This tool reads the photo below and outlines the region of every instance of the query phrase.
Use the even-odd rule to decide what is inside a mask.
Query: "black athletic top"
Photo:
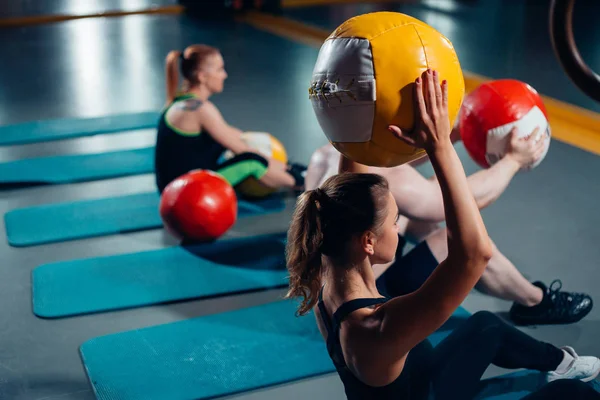
[[[207,132],[184,132],[170,125],[166,117],[167,112],[176,102],[194,98],[191,94],[179,95],[163,112],[158,125],[155,152],[155,167],[156,183],[160,192],[172,181],[178,177],[192,170],[199,169],[215,170],[218,166],[218,160],[226,149],[212,138]]]
[[[387,302],[390,298],[365,298],[352,300],[341,305],[335,312],[330,319],[324,306],[321,289],[318,306],[320,313],[328,334],[327,341],[327,347],[329,354],[344,385],[346,394],[348,400],[365,400],[369,399],[380,400],[427,400],[431,394],[428,374],[432,348],[431,344],[426,340],[414,347],[409,353],[402,372],[394,382],[382,387],[373,387],[362,382],[349,370],[345,362],[339,338],[341,323],[349,314],[359,309]]]

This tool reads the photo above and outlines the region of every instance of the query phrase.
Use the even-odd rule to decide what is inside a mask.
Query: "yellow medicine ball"
[[[391,167],[406,163],[422,157],[425,153],[397,139],[387,128],[392,124],[404,130],[411,130],[414,125],[413,92],[415,79],[429,68],[437,70],[441,81],[447,79],[450,124],[454,124],[464,96],[465,88],[461,67],[453,46],[449,40],[430,26],[415,18],[397,12],[375,12],[351,18],[338,27],[326,40],[320,50],[313,72],[309,95],[320,126],[331,143],[338,151],[356,162],[370,166]]]
[[[277,138],[270,134],[265,132],[244,132],[241,138],[248,146],[264,156],[281,162],[285,164],[288,162],[288,158],[287,153],[283,145]],[[264,185],[254,178],[250,177],[241,182],[235,189],[240,193],[251,198],[259,198],[267,196],[277,191]],[[235,155],[229,150],[224,153],[224,160],[228,160]]]

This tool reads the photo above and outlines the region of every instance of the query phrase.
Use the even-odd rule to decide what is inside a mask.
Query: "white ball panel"
[[[309,91],[312,105],[320,125],[329,140],[335,142],[365,142],[371,140],[375,106],[376,89],[371,48],[368,40],[357,38],[337,38],[327,40],[322,46],[315,66]]]
[[[537,127],[539,128],[537,136],[535,140],[546,140],[543,156],[537,161],[524,169],[532,169],[538,166],[543,160],[548,152],[551,136],[551,130],[548,122],[544,114],[539,107],[535,106],[522,118],[511,123],[507,124],[488,130],[486,144],[486,159],[490,165],[494,164],[504,156],[509,132],[515,127],[517,127],[518,137],[527,137]]]

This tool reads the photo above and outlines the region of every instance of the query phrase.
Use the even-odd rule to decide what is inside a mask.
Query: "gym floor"
[[[306,93],[318,48],[235,21],[199,21],[185,15],[134,15],[117,18],[95,18],[20,27],[3,27],[0,20],[0,52],[4,54],[0,77],[0,124],[68,117],[93,117],[113,114],[159,110],[164,104],[164,58],[168,51],[203,42],[221,48],[229,75],[224,93],[214,98],[228,122],[242,129],[271,132],[281,140],[294,161],[307,163],[312,152],[326,141],[315,119]],[[1,228],[0,308],[0,399],[94,399],[78,351],[79,345],[93,337],[271,302],[282,297],[284,289],[54,320],[39,319],[31,311],[31,270],[49,262],[158,249],[177,244],[163,229],[24,248],[10,247]],[[600,194],[596,173],[600,168],[600,161],[595,152],[554,140],[545,161],[535,171],[518,175],[501,198],[482,213],[489,231],[497,246],[532,280],[562,280],[564,289],[589,293],[600,302],[597,235],[600,219],[595,200]],[[454,43],[464,69],[491,78],[512,77],[526,81],[545,95],[599,113],[600,107],[571,84],[554,58],[548,36],[547,1],[479,1],[426,0],[398,2],[340,4],[285,8],[282,17],[330,30],[353,15],[385,9],[409,13],[442,31]],[[152,174],[116,179],[0,192],[0,213],[27,206],[142,192],[155,189]],[[92,153],[149,146],[155,142],[153,129],[85,138],[0,148],[0,161],[49,155]],[[176,4],[172,0],[98,1],[92,5],[77,1],[38,2],[18,0],[0,8],[0,18],[19,18],[45,14],[83,13]],[[600,310],[597,306],[584,320],[574,325],[524,328],[532,336],[559,345],[571,344],[580,354],[600,355]],[[330,375],[236,396],[245,399],[344,399],[338,376]],[[592,22],[600,7],[590,3],[577,4],[575,16],[576,36],[584,59],[600,71],[600,32]],[[294,204],[290,200],[284,213],[240,220],[226,237],[285,231]],[[463,305],[471,312],[484,309],[505,313],[511,304],[473,292]],[[458,148],[468,174],[478,170],[459,143]],[[428,175],[433,173],[427,164],[421,171]],[[491,367],[487,375],[503,372]]]

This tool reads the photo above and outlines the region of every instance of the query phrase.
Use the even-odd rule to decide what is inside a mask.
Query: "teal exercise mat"
[[[55,318],[102,312],[238,293],[281,287],[288,285],[285,263],[285,232],[244,238],[224,239],[211,243],[173,247],[151,251],[46,264],[35,268],[32,273],[32,290],[34,315],[45,318]]]
[[[51,141],[102,134],[114,133],[132,130],[155,128],[160,117],[160,112],[145,112],[115,115],[91,118],[70,118],[36,121],[0,126],[0,145],[12,145]]]
[[[126,399],[131,400],[151,400],[212,399],[291,382],[335,371],[312,315],[295,317],[297,303],[289,299],[258,306],[94,338],[84,343],[80,348],[83,364],[96,396],[100,400]],[[434,347],[470,315],[465,309],[459,307],[446,324],[429,338]],[[484,381],[481,393],[495,400],[517,399],[522,397],[510,395],[510,382],[491,381],[495,388],[486,388],[488,381]],[[541,382],[529,379],[529,389],[519,388],[518,392],[535,390]],[[500,395],[501,389],[505,389],[505,397],[490,397]]]
[[[98,400],[116,399],[141,400],[209,399],[296,380],[333,371],[333,366],[327,355],[326,347],[318,333],[313,316],[295,318],[296,302],[285,300],[249,308],[95,338],[84,343],[79,350],[89,379]]]
[[[0,188],[7,188],[49,184],[61,184],[105,179],[150,173],[154,173],[154,146],[145,148],[90,154],[66,155],[24,159],[4,163],[0,163]]]
[[[99,337],[90,340],[81,345],[80,352],[88,376],[98,400],[119,399],[171,400],[216,398],[329,373],[335,370],[328,356],[325,344],[320,335],[313,315],[295,317],[297,302],[290,300],[283,300],[259,306]],[[465,311],[459,310],[456,315],[457,319],[466,318]],[[442,329],[438,336],[446,336]],[[442,339],[435,337],[436,342]]]
[[[157,191],[137,194],[54,204],[50,204],[12,210],[4,215],[8,243],[12,246],[19,247],[24,247],[71,240],[153,229],[157,229],[163,226],[159,211],[160,196]],[[285,206],[283,197],[278,194],[265,199],[253,202],[238,200],[238,218],[277,212],[283,210]]]

